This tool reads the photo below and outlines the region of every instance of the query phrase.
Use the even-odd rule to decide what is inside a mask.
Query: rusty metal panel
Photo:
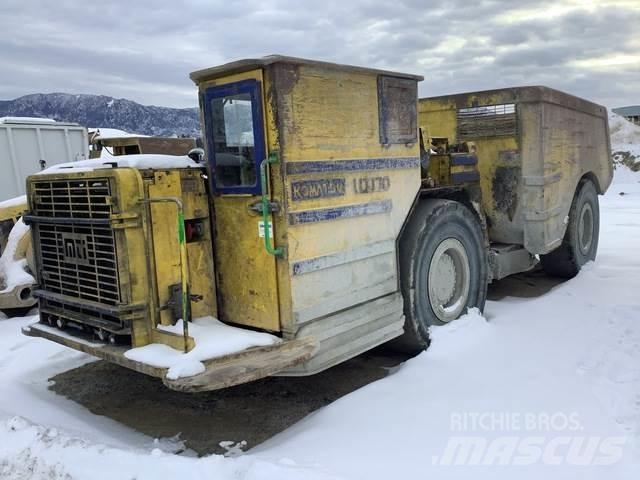
[[[413,80],[387,76],[378,76],[378,98],[380,130],[380,144],[398,144],[415,143],[417,139],[417,83]]]

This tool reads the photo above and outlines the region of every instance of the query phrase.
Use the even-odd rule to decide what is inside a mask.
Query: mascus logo
[[[64,251],[64,259],[65,263],[88,265],[90,264],[88,253],[87,236],[79,234],[63,234],[62,239]]]

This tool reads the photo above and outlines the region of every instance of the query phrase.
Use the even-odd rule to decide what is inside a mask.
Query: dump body
[[[43,169],[43,165],[50,166],[61,163],[85,159],[89,157],[87,129],[77,124],[49,121],[45,119],[36,119],[16,117],[4,117],[0,122],[0,165],[4,174],[0,177],[0,201],[16,197],[25,193],[25,178]]]
[[[419,106],[420,125],[431,138],[446,137],[453,143],[467,141],[476,143],[483,209],[487,217],[491,242],[522,245],[532,254],[547,254],[561,243],[566,227],[566,220],[579,180],[586,175],[594,179],[600,194],[607,190],[612,178],[612,169],[606,108],[581,99],[546,87],[535,86],[504,89],[420,99]]]

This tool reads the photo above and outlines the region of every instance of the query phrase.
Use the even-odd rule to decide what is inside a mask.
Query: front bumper
[[[176,391],[189,392],[211,391],[249,382],[273,375],[307,361],[315,353],[317,346],[315,341],[310,337],[285,341],[273,346],[252,348],[233,354],[204,361],[206,370],[199,374],[174,380],[166,378],[167,369],[155,367],[128,359],[124,354],[130,347],[126,346],[96,343],[73,336],[55,328],[39,323],[22,328],[23,335],[43,338],[133,370],[161,379],[166,386]]]

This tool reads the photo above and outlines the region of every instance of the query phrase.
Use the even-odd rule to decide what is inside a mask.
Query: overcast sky
[[[250,0],[152,1],[148,0],[82,1],[58,0],[3,0],[0,18],[0,62],[1,68],[0,99],[11,99],[28,93],[43,92],[93,93],[127,98],[146,104],[182,107],[197,106],[196,91],[188,76],[190,71],[237,59],[276,53],[401,71],[424,75],[419,95],[428,96],[509,86],[543,84],[594,100],[609,107],[640,103],[640,0],[600,1],[574,0],[539,1],[441,0]]]

